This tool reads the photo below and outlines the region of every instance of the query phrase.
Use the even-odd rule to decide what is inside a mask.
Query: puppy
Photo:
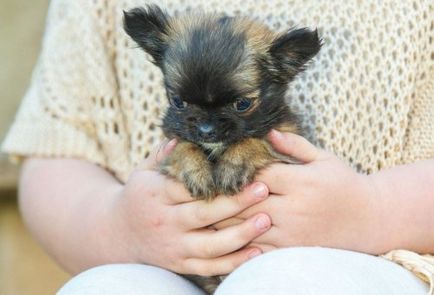
[[[285,102],[284,96],[290,81],[305,68],[306,63],[319,52],[321,45],[317,32],[304,28],[275,33],[262,24],[247,18],[221,16],[210,14],[189,14],[179,17],[170,17],[157,6],[151,5],[144,8],[136,8],[124,13],[124,28],[128,35],[146,52],[151,55],[156,66],[160,68],[164,77],[164,83],[170,105],[163,120],[163,130],[167,138],[178,138],[178,145],[161,166],[161,172],[183,182],[194,198],[212,200],[217,194],[232,195],[237,193],[252,180],[257,171],[273,162],[288,159],[274,151],[265,138],[271,129],[301,134],[298,119]],[[215,286],[207,289],[210,293]]]

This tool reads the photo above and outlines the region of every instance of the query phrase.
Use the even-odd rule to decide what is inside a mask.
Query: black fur
[[[232,195],[240,191],[243,186],[252,181],[257,169],[261,169],[276,159],[281,159],[273,153],[263,151],[263,147],[270,145],[263,139],[271,129],[282,127],[297,133],[298,118],[290,109],[284,99],[289,83],[297,74],[304,69],[305,65],[319,50],[321,45],[317,32],[304,29],[295,30],[279,35],[244,20],[240,21],[235,18],[210,15],[197,15],[187,16],[185,24],[179,21],[171,23],[171,19],[162,10],[155,6],[147,6],[147,8],[137,8],[125,13],[125,30],[140,46],[154,58],[154,62],[162,70],[168,97],[172,102],[163,118],[163,131],[168,138],[177,137],[184,145],[193,146],[194,151],[176,150],[169,156],[170,160],[160,171],[177,179],[183,181],[194,197],[211,198],[218,193]],[[220,277],[211,277],[187,276],[211,294],[220,282]],[[234,104],[240,99],[253,101],[252,108],[244,112],[237,111]],[[212,126],[212,132],[201,131],[201,126]],[[175,166],[182,166],[171,174],[169,170]],[[234,148],[238,149],[236,155],[232,155]],[[261,29],[257,31],[251,31],[253,27]],[[196,156],[194,161],[190,161],[192,155]],[[248,38],[253,38],[254,42],[249,42]]]
[[[164,41],[164,35],[167,35],[169,23],[167,14],[155,5],[150,5],[146,8],[135,8],[127,12],[124,11],[124,28],[128,35],[142,48],[153,57],[154,62],[159,66],[163,58],[163,54],[167,45]]]
[[[291,30],[276,39],[271,46],[269,51],[272,58],[272,70],[270,71],[271,75],[276,82],[284,83],[286,84],[294,78],[299,73],[304,70],[307,62],[318,53],[322,45],[321,41],[318,36],[317,30],[313,31],[306,28],[300,28],[302,29]]]
[[[242,30],[234,30],[235,17],[193,16],[188,20],[192,25],[183,29],[176,37],[170,36],[172,28],[169,17],[159,7],[151,5],[144,8],[137,8],[125,13],[125,30],[141,47],[153,57],[155,62],[162,70],[168,95],[178,96],[188,104],[182,111],[173,106],[169,107],[163,121],[163,129],[166,136],[179,138],[199,144],[205,142],[222,143],[225,147],[247,137],[263,137],[272,129],[283,123],[297,124],[297,117],[286,104],[284,98],[288,82],[304,69],[304,65],[320,50],[321,42],[316,32],[304,28],[290,31],[276,37],[265,54],[250,51],[247,55],[246,36]],[[254,86],[241,84],[233,77],[240,72],[239,68],[247,59],[251,59],[261,80]],[[244,114],[235,111],[233,104],[238,98],[247,97],[255,91],[260,94],[256,97],[258,105],[254,111]],[[211,123],[215,128],[215,133],[203,139],[197,127],[202,123]]]
[[[165,66],[162,68],[165,78],[166,86],[175,91],[187,102],[193,104],[205,107],[220,107],[234,101],[240,94],[240,90],[233,86],[232,75],[242,60],[245,43],[245,38],[243,34],[236,34],[231,30],[232,24],[229,22],[223,22],[207,21],[200,27],[195,27],[185,33],[183,40],[176,40],[168,49],[165,56],[165,65],[176,65],[179,72],[176,77],[167,71]],[[183,46],[181,43],[188,44],[188,47]]]

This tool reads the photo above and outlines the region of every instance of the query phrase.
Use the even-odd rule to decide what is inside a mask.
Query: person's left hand
[[[292,164],[276,163],[265,169],[258,174],[255,180],[265,183],[269,187],[270,195],[268,199],[249,208],[237,216],[215,224],[215,228],[220,229],[236,223],[240,223],[249,217],[260,212],[265,212],[271,217],[273,226],[270,230],[253,241],[254,245],[259,247],[266,251],[282,247],[305,246],[319,246],[345,249],[375,254],[382,253],[382,239],[386,238],[381,227],[382,210],[388,210],[382,207],[374,185],[369,176],[358,173],[351,168],[333,154],[317,148],[302,137],[294,134],[280,132],[273,130],[269,135],[269,140],[277,151],[295,158],[303,163],[298,165]]]

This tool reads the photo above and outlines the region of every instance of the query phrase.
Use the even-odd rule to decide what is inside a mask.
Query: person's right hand
[[[211,202],[193,200],[188,192],[181,183],[172,180],[158,173],[158,165],[174,148],[176,141],[172,140],[153,152],[138,169],[133,172],[127,182],[118,193],[111,209],[111,223],[106,226],[109,235],[116,238],[116,247],[110,246],[114,260],[120,260],[126,262],[144,263],[161,267],[178,273],[208,276],[227,274],[250,258],[258,255],[262,252],[257,248],[243,248],[254,239],[268,230],[271,225],[271,220],[265,213],[259,213],[250,217],[242,223],[220,230],[215,230],[208,226],[236,215],[247,208],[267,198],[269,192],[263,183],[254,183],[246,187],[240,194],[231,197],[220,196]]]

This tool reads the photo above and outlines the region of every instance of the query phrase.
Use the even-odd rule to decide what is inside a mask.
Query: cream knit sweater
[[[202,0],[165,0],[157,2],[172,14],[197,9],[249,16],[260,20],[277,30],[286,30],[292,26],[318,28],[325,45],[308,70],[294,81],[288,92],[288,102],[292,108],[300,112],[310,140],[318,146],[334,152],[360,172],[369,173],[385,168],[434,156],[434,3],[430,0],[377,1],[259,0]],[[76,157],[96,163],[109,170],[122,181],[126,181],[130,172],[162,138],[160,120],[167,104],[163,87],[161,73],[124,33],[122,26],[122,10],[157,1],[111,0],[54,0],[51,4],[41,55],[33,76],[31,87],[26,95],[13,125],[3,144],[3,150],[15,156],[37,155],[55,157]],[[403,252],[394,252],[396,260],[403,259]],[[415,267],[424,262],[419,255]]]

